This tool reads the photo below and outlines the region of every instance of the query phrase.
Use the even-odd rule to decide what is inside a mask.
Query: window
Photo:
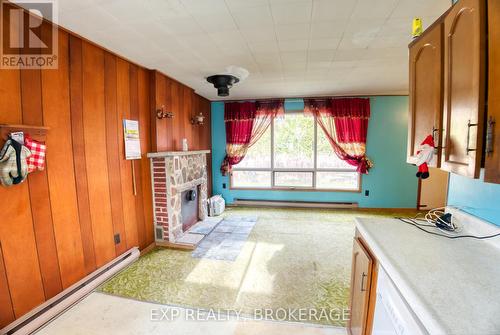
[[[333,152],[329,142],[321,129],[319,129],[313,117],[305,115],[301,112],[286,112],[284,118],[277,118],[258,142],[250,148],[242,162],[234,166],[231,176],[231,188],[242,189],[279,189],[360,191],[360,176],[354,167],[339,159]]]

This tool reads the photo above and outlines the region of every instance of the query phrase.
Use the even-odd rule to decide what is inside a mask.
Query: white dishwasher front
[[[428,335],[428,333],[421,324],[395,286],[392,281],[383,268],[379,266],[377,285],[376,303],[374,316],[374,320],[372,332],[373,335]]]

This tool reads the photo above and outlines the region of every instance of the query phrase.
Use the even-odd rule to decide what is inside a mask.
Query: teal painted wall
[[[371,98],[371,117],[368,130],[367,149],[368,156],[373,160],[375,165],[369,174],[362,177],[362,193],[342,192],[313,192],[256,190],[229,190],[229,177],[220,175],[220,166],[225,154],[224,102],[213,102],[211,118],[212,122],[212,140],[213,190],[214,194],[222,194],[228,203],[232,203],[235,198],[240,199],[263,200],[333,202],[357,202],[360,207],[385,208],[416,208],[417,187],[416,168],[406,163],[407,126],[408,108],[408,96],[382,96]],[[285,110],[303,109],[303,101],[298,99],[285,100]],[[365,190],[369,190],[369,196],[365,196]],[[222,188],[224,182],[227,189]]]
[[[497,225],[500,226],[500,184],[485,183],[483,180],[483,170],[480,179],[473,179],[454,174],[450,174],[448,194],[448,205],[460,207],[463,210]]]

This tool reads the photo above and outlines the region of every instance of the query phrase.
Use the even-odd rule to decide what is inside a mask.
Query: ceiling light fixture
[[[219,96],[224,97],[229,96],[229,90],[234,84],[239,82],[238,78],[232,75],[226,74],[220,74],[218,75],[213,75],[206,78],[209,83],[213,84],[216,89],[217,89],[218,95]]]
[[[235,66],[228,66],[223,73],[210,76],[205,79],[209,82],[214,85],[218,92],[218,96],[223,97],[229,96],[229,90],[233,85],[246,79],[249,74],[248,70],[241,67]]]

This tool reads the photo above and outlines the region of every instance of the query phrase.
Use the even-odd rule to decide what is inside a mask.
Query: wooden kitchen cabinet
[[[409,109],[408,158],[417,154],[420,144],[429,134],[433,135],[436,148],[436,154],[433,160],[429,165],[433,167],[440,167],[441,159],[441,150],[443,110],[443,26],[441,20],[429,27],[426,31],[419,39],[409,45],[410,92],[409,99],[410,104]]]
[[[489,0],[488,5],[488,48],[489,52],[488,89],[488,114],[486,124],[485,163],[485,173],[484,180],[487,182],[500,183],[500,124],[499,126],[500,118],[500,1],[496,0]]]
[[[483,148],[483,139],[485,108],[486,60],[486,21],[485,10],[486,0],[460,0],[447,14],[444,19],[444,113],[443,118],[444,128],[443,149],[441,166],[444,170],[475,178],[479,178]]]
[[[374,290],[374,271],[375,267],[374,263],[374,259],[363,243],[359,236],[354,239],[353,248],[350,300],[350,318],[348,326],[349,333],[352,335],[366,335],[371,333],[371,321],[373,313],[375,295]]]

